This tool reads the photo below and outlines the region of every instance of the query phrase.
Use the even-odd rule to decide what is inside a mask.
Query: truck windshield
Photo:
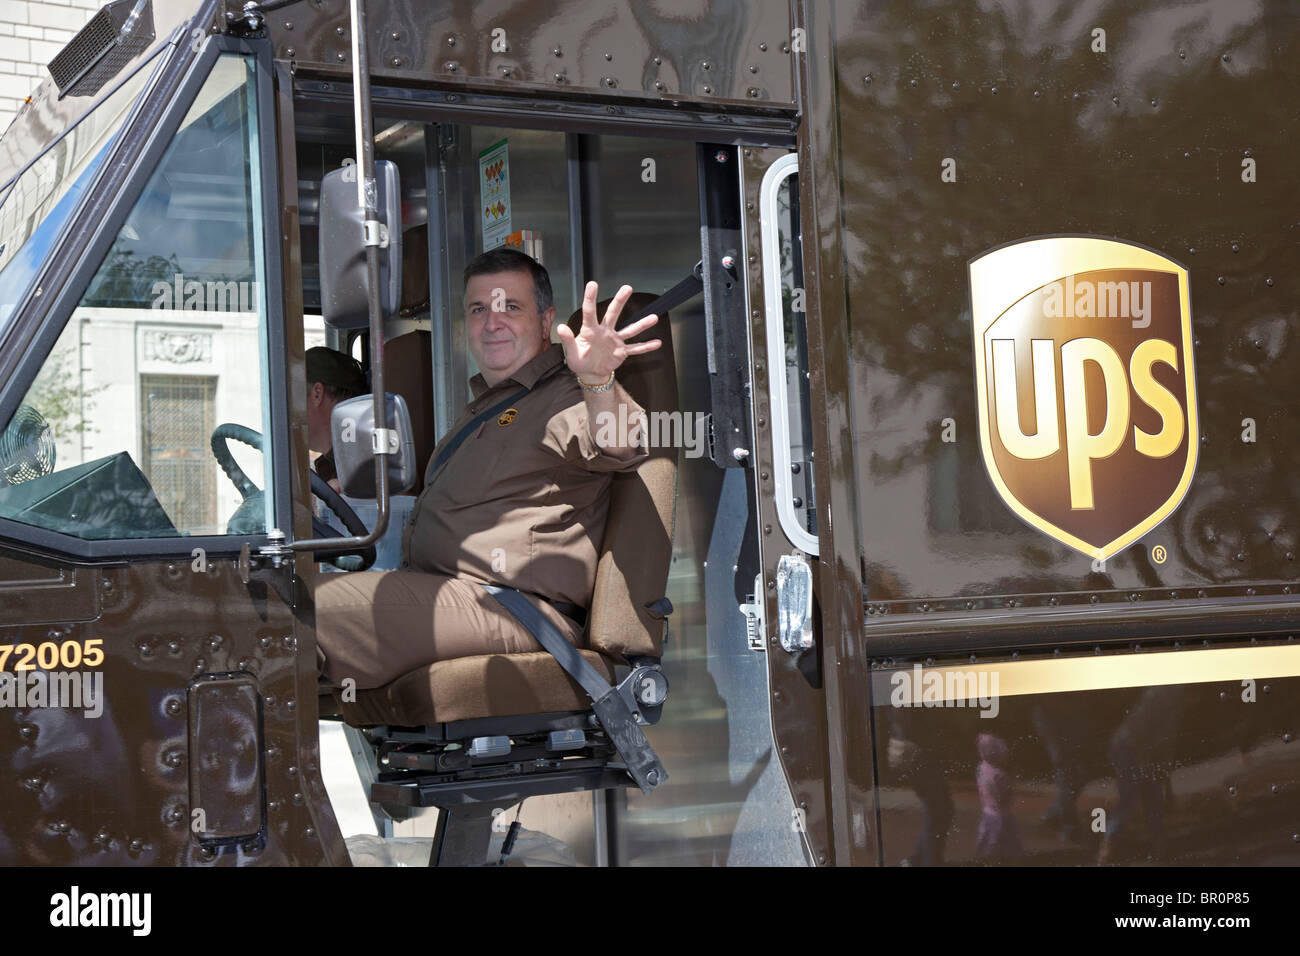
[[[142,64],[131,77],[68,130],[13,182],[0,199],[0,336],[4,333],[16,308],[25,297],[33,279],[108,154],[152,72],[151,62]]]

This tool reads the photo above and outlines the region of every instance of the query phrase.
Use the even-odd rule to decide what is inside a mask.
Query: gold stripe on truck
[[[885,705],[902,690],[910,699],[939,702],[968,699],[974,687],[1001,697],[1125,688],[1273,678],[1300,677],[1300,643],[1275,646],[1169,651],[972,664],[965,666],[924,667],[920,665],[876,671],[873,676],[874,704]]]

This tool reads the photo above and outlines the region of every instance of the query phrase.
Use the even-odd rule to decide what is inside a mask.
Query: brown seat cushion
[[[482,655],[442,661],[404,675],[380,688],[356,692],[356,702],[342,703],[337,692],[331,695],[332,708],[322,702],[322,713],[329,709],[341,715],[346,723],[356,726],[390,725],[417,726],[488,717],[496,717],[590,709],[591,703],[584,691],[564,671],[548,652]],[[597,652],[582,649],[581,655],[612,683],[614,679],[613,664]]]

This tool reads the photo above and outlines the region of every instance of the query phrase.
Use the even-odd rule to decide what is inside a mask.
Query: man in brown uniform
[[[316,592],[317,637],[324,656],[323,673],[335,685],[351,677],[357,689],[377,688],[422,665],[453,657],[542,650],[525,628],[481,586],[486,582],[519,589],[572,643],[581,638],[605,526],[612,473],[634,469],[648,457],[644,426],[621,434],[603,423],[637,421],[644,411],[617,383],[614,373],[627,356],[659,349],[660,341],[626,342],[656,323],[653,314],[620,330],[614,328],[632,289],[622,286],[601,320],[596,319],[597,285],[587,283],[580,333],[560,325],[558,345],[549,339],[555,315],[547,271],[530,257],[513,249],[495,249],[476,258],[465,271],[465,305],[469,345],[481,372],[469,381],[474,398],[434,451],[425,488],[415,504],[403,541],[401,570],[333,575]],[[445,461],[439,457],[473,418],[508,398],[509,407],[475,426]]]

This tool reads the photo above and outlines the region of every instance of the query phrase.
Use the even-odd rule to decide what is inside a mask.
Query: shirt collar
[[[511,376],[498,383],[496,389],[512,381],[522,387],[531,389],[544,374],[564,362],[563,346],[558,343],[553,343],[535,358],[522,366]],[[470,379],[469,384],[475,401],[491,390],[480,372]]]

